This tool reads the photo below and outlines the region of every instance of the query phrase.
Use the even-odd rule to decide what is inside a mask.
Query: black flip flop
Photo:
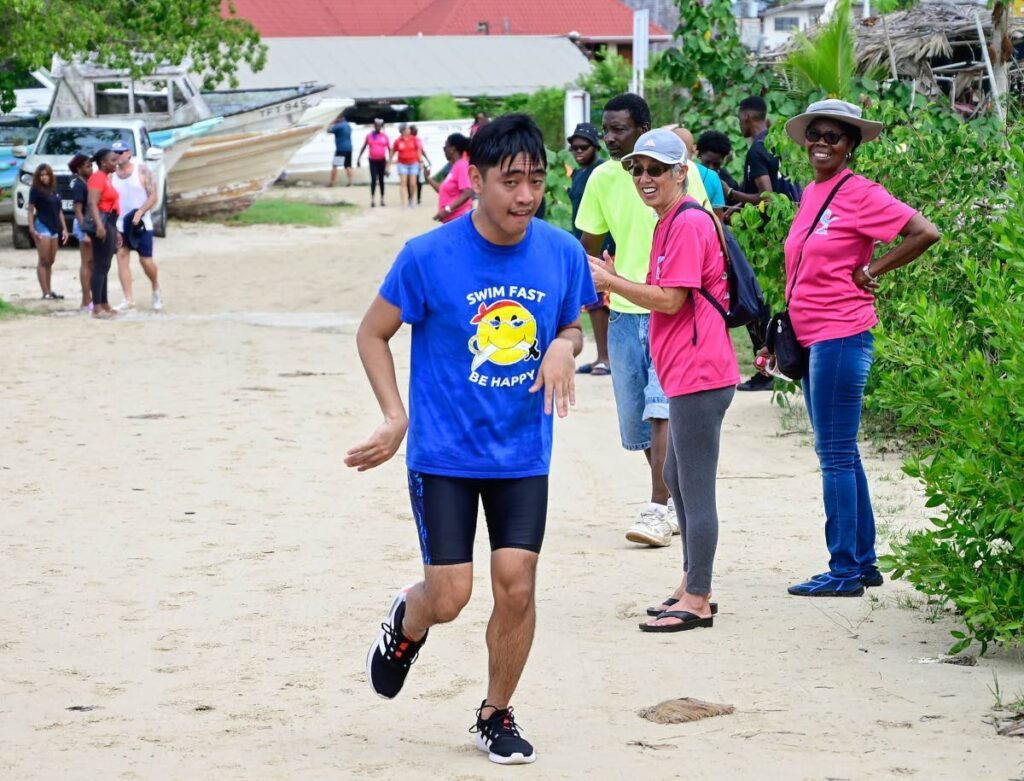
[[[646,612],[648,616],[655,617],[659,616],[663,612],[657,608],[648,608]],[[672,597],[669,597],[663,601],[662,605],[670,607],[678,603],[678,600]],[[710,607],[712,615],[716,615],[718,612],[718,602],[711,602]]]
[[[587,363],[579,366],[576,370],[575,374],[591,374],[593,371],[594,363]]]
[[[704,627],[713,627],[714,616],[705,619],[687,611],[667,611],[659,614],[659,618],[670,617],[680,619],[681,623],[660,626],[650,625],[646,623],[638,624],[642,632],[663,633],[684,631]]]

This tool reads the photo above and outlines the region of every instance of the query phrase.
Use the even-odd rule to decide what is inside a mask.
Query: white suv
[[[13,198],[13,242],[16,249],[30,249],[33,245],[28,226],[28,198],[33,175],[39,164],[48,163],[54,171],[69,229],[73,215],[70,193],[72,177],[67,165],[74,155],[80,153],[91,155],[103,148],[109,148],[116,141],[120,141],[132,149],[134,158],[144,162],[153,174],[159,199],[152,211],[155,236],[166,236],[167,216],[166,194],[167,190],[167,174],[163,160],[163,150],[153,145],[143,121],[110,119],[52,120],[43,127],[30,156],[26,147],[16,147],[11,151],[16,158],[23,158]]]

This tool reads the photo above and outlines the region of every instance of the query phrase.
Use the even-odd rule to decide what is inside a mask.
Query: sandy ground
[[[972,668],[929,662],[947,650],[952,621],[940,612],[917,608],[905,584],[887,585],[861,600],[802,600],[786,596],[787,584],[824,568],[818,465],[805,432],[790,432],[766,394],[739,394],[727,418],[720,472],[721,541],[715,583],[721,612],[713,629],[666,636],[643,635],[635,628],[645,606],[668,594],[678,576],[679,550],[634,548],[622,536],[646,493],[642,460],[618,446],[610,382],[583,377],[574,414],[557,426],[551,511],[541,570],[537,642],[514,704],[540,758],[530,769],[500,769],[473,748],[467,729],[485,690],[484,627],[490,605],[486,570],[480,569],[474,600],[457,623],[434,631],[399,700],[385,703],[365,684],[364,653],[395,590],[418,577],[418,548],[407,499],[402,458],[364,476],[345,471],[341,454],[370,431],[379,416],[354,351],[355,323],[404,238],[430,227],[430,208],[352,212],[334,229],[230,228],[172,223],[170,237],[157,245],[167,305],[161,316],[148,312],[148,286],[136,268],[139,313],[114,323],[75,316],[77,251],[60,252],[54,286],[69,297],[48,316],[0,321],[3,354],[0,465],[0,777],[12,779],[419,779],[490,779],[515,774],[540,779],[1009,779],[1024,776],[1024,744],[997,737],[987,718],[993,674],[1010,694],[1024,687],[1020,655],[994,654]],[[883,533],[897,533],[927,518],[917,486],[899,474],[897,457],[873,455],[867,462]],[[733,704],[736,714],[675,727],[647,723],[636,711],[680,695]],[[5,234],[0,250],[0,297],[37,307],[33,253],[13,251]],[[407,367],[408,332],[397,341],[401,372]],[[478,561],[486,561],[486,535],[479,534]]]

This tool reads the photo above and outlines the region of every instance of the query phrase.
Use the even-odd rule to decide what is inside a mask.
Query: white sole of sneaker
[[[366,657],[366,674],[368,684],[373,692],[379,697],[383,699],[389,700],[394,698],[379,693],[374,687],[371,675],[371,662],[373,655],[378,648],[382,649],[386,644],[383,628],[381,629],[374,641],[369,648]],[[386,621],[389,625],[393,622],[395,614],[399,606],[405,599],[406,594],[416,583],[408,585],[400,590],[394,597],[387,613]]]
[[[631,542],[647,545],[653,547],[665,547],[671,544],[671,537],[667,538],[657,537],[644,532],[634,530],[630,530],[625,535],[627,540]]]
[[[489,760],[495,763],[504,765],[529,764],[536,761],[536,752],[528,756],[524,756],[519,753],[515,753],[508,757],[501,756],[490,752],[489,747],[481,735],[479,733],[476,738],[476,748],[481,751],[488,754]]]

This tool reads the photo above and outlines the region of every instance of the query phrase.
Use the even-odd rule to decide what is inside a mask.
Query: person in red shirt
[[[417,137],[412,135],[407,124],[403,123],[399,125],[400,137],[393,143],[390,162],[394,163],[397,156],[401,201],[403,206],[414,207],[416,198],[416,184],[419,177],[421,162],[423,156],[421,143]]]
[[[109,305],[107,291],[107,278],[112,259],[117,250],[117,220],[120,212],[118,192],[110,181],[110,175],[116,171],[119,155],[107,147],[99,151],[92,157],[97,169],[88,179],[88,207],[87,216],[93,223],[85,229],[93,238],[93,269],[91,282],[93,302],[93,318],[108,319],[116,315]]]

